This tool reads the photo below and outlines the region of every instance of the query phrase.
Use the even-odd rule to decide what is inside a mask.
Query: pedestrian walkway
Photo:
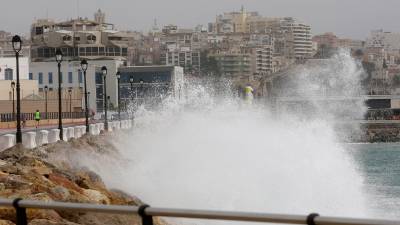
[[[35,127],[29,127],[21,128],[22,132],[36,131],[45,130],[54,129],[58,128],[58,124],[53,124],[55,125],[46,125],[40,126],[36,129]],[[16,128],[8,128],[6,129],[0,129],[0,135],[7,134],[11,133],[16,132]],[[84,122],[79,122],[75,123],[63,123],[63,127],[69,127],[79,125],[83,125],[86,123]]]

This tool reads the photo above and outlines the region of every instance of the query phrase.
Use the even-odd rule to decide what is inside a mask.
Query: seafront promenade
[[[132,128],[132,120],[123,120],[119,121],[108,121],[108,129],[105,129],[105,124],[102,122],[93,123],[89,125],[89,133],[87,134],[86,130],[86,126],[78,124],[69,124],[63,127],[63,141],[68,141],[72,139],[80,138],[85,135],[98,135],[102,132],[108,132],[117,131],[122,129],[126,130]],[[45,126],[47,127],[33,128],[25,128],[22,133],[22,145],[28,149],[32,149],[46,144],[53,143],[60,141],[59,135],[60,131],[57,127],[51,126]],[[1,130],[0,137],[0,151],[13,147],[17,144],[15,132],[6,128],[5,130]]]

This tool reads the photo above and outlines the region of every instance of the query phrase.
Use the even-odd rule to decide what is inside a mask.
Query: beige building
[[[33,95],[37,95],[38,93],[38,82],[35,80],[20,80],[21,94],[21,98],[25,98],[28,96]],[[12,100],[12,96],[13,90],[11,86],[12,81],[13,82],[17,82],[14,80],[0,80],[0,100]],[[14,97],[16,100],[16,88],[15,86],[14,93]]]

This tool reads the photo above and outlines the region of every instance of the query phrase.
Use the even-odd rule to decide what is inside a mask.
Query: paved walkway
[[[36,131],[43,130],[57,129],[58,128],[58,124],[54,124],[56,125],[50,125],[40,126],[36,129],[35,127],[28,127],[22,128],[22,132]],[[0,129],[0,135],[2,135],[12,133],[16,133],[16,128],[11,128],[9,129]],[[64,128],[74,126],[80,125],[84,125],[86,123],[84,122],[80,122],[78,123],[64,123],[63,126]]]

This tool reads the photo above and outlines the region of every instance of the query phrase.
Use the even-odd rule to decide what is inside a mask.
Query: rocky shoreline
[[[101,135],[97,137],[87,136],[68,142],[60,142],[48,145],[31,150],[27,150],[20,146],[16,146],[0,153],[0,198],[19,198],[44,201],[54,201],[116,205],[138,205],[142,204],[140,200],[121,191],[108,189],[99,176],[95,173],[84,167],[78,167],[66,157],[60,157],[63,153],[59,149],[65,149],[72,152],[75,151],[116,151],[111,144],[106,141],[109,139]],[[29,224],[34,225],[42,224],[49,225],[104,224],[110,225],[129,224],[140,224],[140,219],[134,215],[114,215],[95,213],[77,212],[58,210],[48,210],[28,209],[27,213]],[[15,210],[12,208],[0,208],[0,225],[11,224],[15,224]],[[156,220],[156,224],[165,224],[160,220]]]

